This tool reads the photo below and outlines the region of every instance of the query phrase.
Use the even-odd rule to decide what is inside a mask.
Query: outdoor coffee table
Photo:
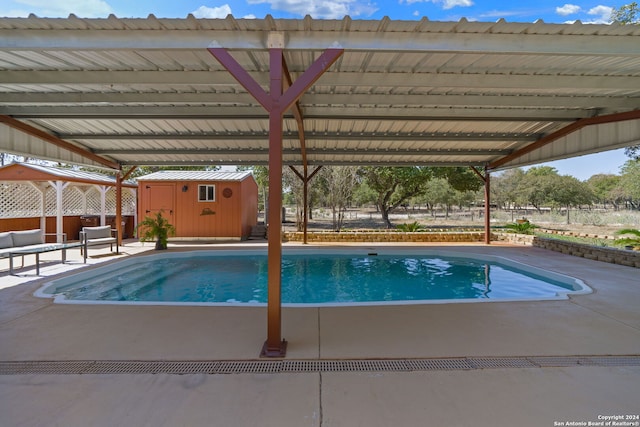
[[[80,242],[72,242],[68,243],[56,243],[44,244],[33,247],[17,248],[9,253],[9,259],[9,271],[12,276],[13,274],[13,256],[22,256],[31,254],[35,254],[36,258],[36,275],[39,275],[39,270],[40,254],[60,250],[62,254],[62,263],[65,263],[66,259],[66,250],[82,246]]]

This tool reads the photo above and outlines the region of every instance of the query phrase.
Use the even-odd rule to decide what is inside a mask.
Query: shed
[[[250,235],[252,227],[257,224],[258,206],[258,188],[255,180],[250,172],[198,171],[161,171],[138,178],[139,219],[160,212],[173,224],[176,230],[175,238],[191,240],[242,240]]]

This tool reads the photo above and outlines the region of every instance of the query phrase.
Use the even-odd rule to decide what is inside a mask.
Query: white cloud
[[[446,10],[451,9],[455,7],[469,7],[474,4],[472,0],[400,0],[400,4],[405,3],[409,5],[420,2],[430,2],[436,4],[441,4],[443,9]]]
[[[273,10],[288,12],[292,14],[302,16],[309,15],[315,18],[324,19],[340,19],[347,15],[352,16],[369,16],[375,12],[377,8],[366,0],[246,0],[250,4],[269,4]]]
[[[456,7],[469,7],[473,5],[474,4],[472,0],[444,0],[443,3],[443,9],[450,9]]]
[[[568,15],[575,14],[581,11],[581,7],[577,5],[569,4],[565,4],[564,6],[556,8],[556,13],[562,16],[566,16]]]
[[[595,7],[591,9],[589,9],[589,15],[595,15],[608,20],[611,18],[611,13],[613,12],[613,8],[609,6],[604,6],[600,5]]]
[[[586,20],[580,20],[584,24],[609,24],[611,21],[611,15],[614,8],[606,6],[599,5],[591,9],[587,13],[590,15],[595,17],[594,19]],[[573,21],[564,22],[570,24],[575,23],[575,20],[571,20]]]
[[[40,17],[66,17],[72,13],[81,18],[86,18],[105,17],[114,12],[110,5],[106,1],[100,0],[15,0],[15,3],[24,5],[29,7],[30,12]]]
[[[196,10],[192,12],[193,16],[197,18],[204,18],[211,19],[222,18],[226,18],[227,15],[232,14],[231,7],[227,4],[217,7],[213,7],[201,6]]]
[[[484,20],[488,19],[503,18],[507,18],[516,16],[521,16],[522,12],[518,11],[496,10],[492,10],[478,15],[480,19]],[[472,18],[467,18],[470,19]]]

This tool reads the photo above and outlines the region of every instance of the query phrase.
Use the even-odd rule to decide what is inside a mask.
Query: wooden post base
[[[265,342],[262,348],[260,355],[261,358],[284,358],[286,355],[287,345],[287,341],[283,339],[280,344],[279,348],[273,349],[275,348],[269,348],[266,341]]]

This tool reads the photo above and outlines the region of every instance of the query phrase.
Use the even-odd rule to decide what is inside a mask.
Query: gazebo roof
[[[109,186],[116,186],[116,178],[95,172],[89,172],[65,168],[60,168],[24,163],[13,163],[0,168],[0,181],[54,181],[61,180],[67,182],[72,182],[78,184],[89,184]],[[137,184],[132,181],[126,181],[121,184],[125,187],[137,188]]]
[[[286,67],[294,82],[326,48],[344,48],[344,53],[299,100],[303,128],[291,113],[285,115],[283,127],[284,164],[301,165],[305,156],[310,165],[470,165],[498,169],[525,165],[640,144],[640,26],[491,22],[453,22],[370,20],[275,19],[269,16],[263,19],[195,19],[158,19],[152,16],[142,19],[81,19],[72,15],[67,19],[27,18],[0,18],[0,150],[21,155],[115,169],[125,165],[256,165],[268,163],[269,114],[206,49],[210,47],[224,47],[260,86],[269,90],[269,47],[283,47]]]

